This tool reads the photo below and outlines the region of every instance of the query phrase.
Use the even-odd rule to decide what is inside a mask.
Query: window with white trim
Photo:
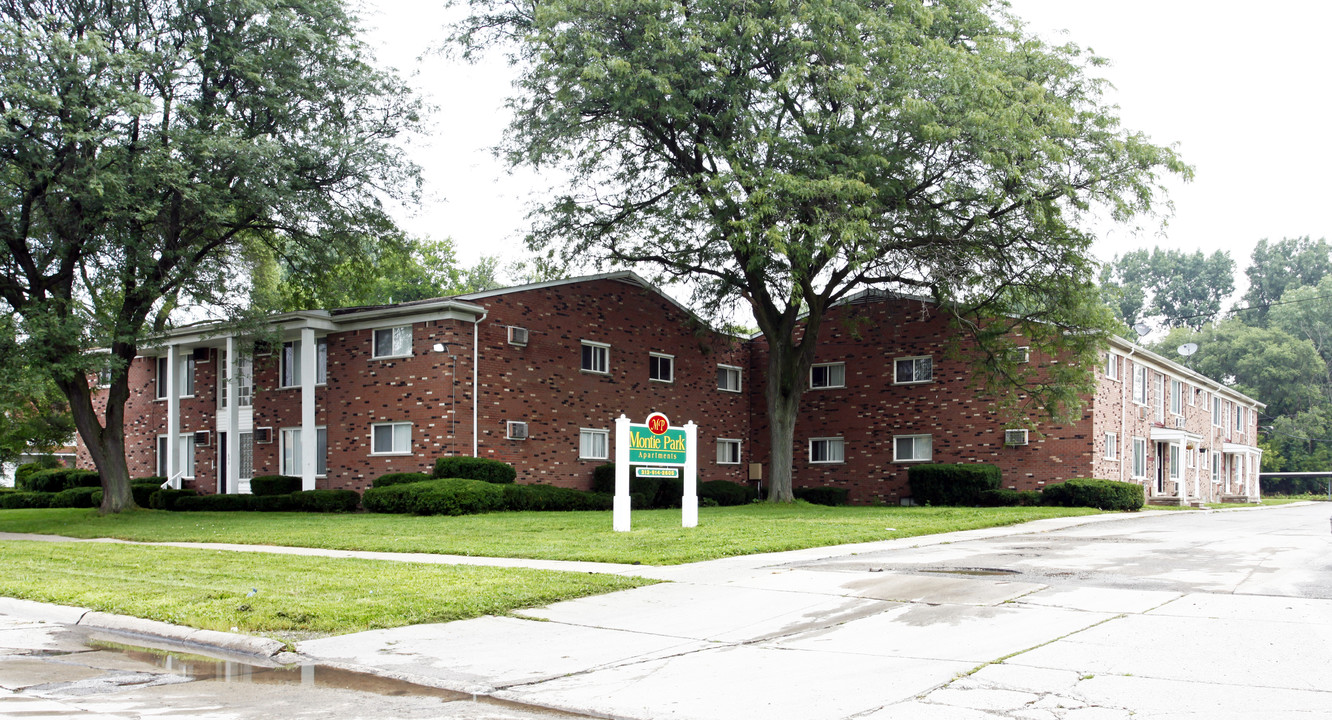
[[[1112,432],[1107,432],[1105,435],[1105,444],[1104,459],[1114,461],[1118,461],[1118,449],[1117,434]]]
[[[240,432],[239,437],[239,479],[248,480],[253,477],[254,437],[253,432]]]
[[[1186,464],[1188,469],[1192,469],[1196,468],[1196,454],[1190,450],[1186,449],[1184,450],[1186,457]]]
[[[1141,405],[1147,405],[1147,370],[1146,366],[1134,362],[1133,367],[1133,378],[1132,399],[1134,403]]]
[[[280,387],[286,388],[300,386],[302,381],[301,372],[303,361],[302,343],[298,340],[283,343],[280,359]],[[316,385],[326,384],[327,374],[327,338],[317,338],[316,343]]]
[[[932,382],[933,378],[932,356],[915,357],[897,358],[894,362],[894,384],[911,384]]]
[[[583,340],[581,344],[581,371],[602,374],[609,374],[609,364],[608,360],[610,345]]]
[[[839,437],[833,438],[810,438],[809,443],[809,462],[813,464],[826,463],[844,463],[844,439]]]
[[[1172,378],[1170,381],[1170,408],[1173,415],[1181,415],[1183,412],[1182,396],[1183,390],[1183,385],[1181,381]]]
[[[1147,476],[1147,443],[1146,439],[1137,437],[1132,437],[1132,461],[1131,476],[1135,479],[1145,479]]]
[[[649,380],[657,382],[672,383],[674,378],[673,372],[674,360],[674,356],[657,353],[650,353],[649,358]]]
[[[377,423],[371,425],[372,442],[371,455],[403,455],[411,453],[411,442],[412,422],[397,422],[395,423]]]
[[[906,462],[927,461],[932,459],[932,435],[916,435],[894,436],[893,443],[893,461],[898,462]]]
[[[1243,435],[1246,422],[1246,408],[1242,406],[1237,405],[1235,409],[1235,429],[1239,435]]]
[[[410,356],[412,352],[412,327],[409,325],[373,330],[372,359]]]
[[[513,440],[524,440],[528,439],[528,423],[524,421],[506,421],[506,439]]]
[[[584,428],[580,430],[579,455],[580,459],[603,460],[608,459],[609,443],[609,431],[604,429],[590,429]]]
[[[192,353],[186,353],[177,357],[177,375],[178,397],[194,397],[194,390],[195,361]],[[168,359],[165,355],[157,358],[156,399],[164,399],[168,398],[167,387],[167,379]]]
[[[1197,393],[1196,388],[1186,383],[1183,386],[1185,395],[1188,399],[1189,406],[1196,406],[1196,399]]]
[[[1108,352],[1104,372],[1106,378],[1112,380],[1119,381],[1120,356],[1113,352]]]
[[[170,474],[168,466],[168,449],[169,435],[157,435],[157,475],[165,478],[169,478]]]
[[[1199,448],[1198,453],[1199,469],[1204,473],[1210,473],[1209,460],[1209,450],[1203,448]]]
[[[1213,402],[1212,419],[1213,426],[1218,427],[1224,427],[1222,419],[1222,399],[1214,394],[1212,397]]]
[[[1214,481],[1222,479],[1221,471],[1222,469],[1222,453],[1218,451],[1211,452],[1212,462],[1212,478]]]
[[[810,370],[810,389],[831,388],[840,388],[845,387],[845,363],[825,363],[813,365]]]
[[[238,389],[238,404],[242,407],[251,407],[253,399],[253,359],[248,356],[237,357]],[[221,353],[219,362],[218,389],[219,407],[225,410],[228,406],[228,398],[226,378],[227,359],[225,353]]]
[[[741,440],[737,439],[733,439],[717,438],[717,463],[727,465],[738,465],[741,461]]]
[[[1179,480],[1181,473],[1181,462],[1180,451],[1177,445],[1172,444],[1167,446],[1169,457],[1169,469],[1170,479],[1175,480]]]
[[[717,366],[718,389],[727,392],[741,392],[742,388],[741,381],[741,368],[736,366],[722,365]]]
[[[281,428],[279,438],[279,455],[281,459],[281,474],[289,476],[301,476],[303,471],[303,457],[301,428]],[[327,432],[326,427],[316,427],[316,467],[315,471],[317,476],[327,476]]]

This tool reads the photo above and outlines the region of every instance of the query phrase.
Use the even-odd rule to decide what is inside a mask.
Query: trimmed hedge
[[[614,463],[605,463],[594,468],[593,472],[592,491],[595,492],[613,495],[615,490],[615,467]]]
[[[29,474],[20,482],[16,481],[16,486],[21,490],[36,492],[57,493],[67,489],[79,487],[100,487],[101,483],[99,474],[94,471],[61,467],[52,469],[42,470]]]
[[[757,498],[757,491],[752,487],[724,480],[716,480],[698,484],[697,492],[700,501],[705,498],[715,501],[719,506],[732,506],[748,504]]]
[[[813,487],[797,488],[793,490],[793,494],[796,499],[803,500],[810,503],[828,506],[838,506],[848,504],[849,490],[845,488],[822,486],[820,487]]]
[[[1041,494],[1037,491],[1021,491],[1005,488],[994,489],[982,491],[979,498],[979,504],[983,507],[1037,506],[1041,504]]]
[[[298,477],[278,475],[257,476],[250,480],[250,490],[252,495],[261,496],[286,495],[301,490],[302,480]]]
[[[421,482],[368,489],[362,497],[362,503],[369,512],[428,515],[458,515],[483,513],[501,509],[504,502],[503,489],[496,484],[478,480],[458,478],[445,478]]]
[[[25,491],[18,491],[0,494],[0,509],[37,509],[50,507],[55,493],[44,493]]]
[[[385,487],[393,485],[414,483],[427,481],[433,479],[431,475],[425,473],[415,472],[396,472],[383,475],[375,479],[372,484],[372,487]]]
[[[252,501],[251,510],[259,512],[288,512],[296,510],[290,493],[283,495],[251,495]]]
[[[18,465],[15,470],[15,486],[21,489],[25,486],[23,484],[28,477],[37,472],[64,467],[63,463],[58,458],[47,456],[31,462]]]
[[[967,464],[924,464],[912,466],[907,470],[912,499],[919,505],[954,506],[974,506],[981,504],[981,492],[1000,489],[1001,471],[996,465],[981,463]]]
[[[433,474],[435,478],[457,478],[477,480],[495,484],[507,484],[514,483],[516,479],[516,470],[510,464],[495,460],[483,458],[459,457],[454,456],[438,458],[435,464]]]
[[[503,486],[503,509],[517,511],[599,511],[613,509],[613,496],[606,494],[539,484],[527,485],[509,484]]]
[[[1104,510],[1124,510],[1129,511],[1141,509],[1145,503],[1144,495],[1142,486],[1135,483],[1098,479],[1072,479],[1058,484],[1046,485],[1041,495],[1042,503],[1046,505],[1068,507],[1092,507]]]
[[[149,501],[149,506],[151,509],[164,510],[174,510],[177,502],[180,498],[196,496],[199,494],[194,490],[188,489],[159,489],[151,494]]]
[[[135,504],[142,508],[149,508],[151,505],[151,495],[161,489],[161,482],[145,482],[142,480],[134,480],[131,484],[130,489]]]
[[[52,499],[50,507],[57,508],[92,508],[100,504],[100,496],[102,492],[101,487],[74,487],[56,493]],[[98,502],[94,504],[94,495],[98,496]]]
[[[255,496],[236,494],[214,494],[210,495],[199,495],[181,496],[176,499],[171,509],[177,511],[247,511],[253,509]]]
[[[317,489],[317,490],[293,492],[289,497],[294,510],[306,512],[331,513],[354,512],[360,504],[361,496],[354,491],[343,489]]]

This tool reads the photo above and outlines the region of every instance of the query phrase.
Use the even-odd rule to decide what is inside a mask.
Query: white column
[[[629,492],[630,419],[622,414],[615,422],[615,451],[614,455],[615,477],[615,492],[613,500],[613,531],[618,532],[627,532],[631,530],[631,500]]]
[[[315,403],[316,363],[317,348],[313,328],[303,328],[300,333],[301,363],[301,468],[302,490],[315,490],[317,439]]]
[[[684,429],[686,437],[686,460],[684,468],[682,507],[682,527],[689,528],[698,526],[697,467],[699,449],[697,445],[697,426],[692,420],[685,424]]]
[[[1180,475],[1177,484],[1177,493],[1180,499],[1181,505],[1187,505],[1189,496],[1187,486],[1187,458],[1184,454],[1186,451],[1185,444],[1182,440],[1175,443],[1174,447],[1179,461],[1180,471]]]
[[[180,488],[181,457],[179,457],[180,421],[179,402],[180,398],[178,369],[179,359],[177,345],[167,345],[166,380],[168,393],[167,398],[167,474],[171,487]]]
[[[225,393],[228,411],[227,424],[227,440],[223,452],[226,459],[226,474],[225,483],[228,494],[239,493],[240,428],[239,417],[240,413],[239,402],[239,363],[237,343],[235,336],[229,336],[226,341]]]

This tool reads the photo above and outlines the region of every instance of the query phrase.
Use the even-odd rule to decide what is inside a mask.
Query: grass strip
[[[599,574],[308,557],[145,546],[3,540],[0,545],[6,568],[0,575],[0,596],[77,606],[204,629],[267,635],[287,642],[312,637],[423,623],[454,621],[651,584],[652,580]]]
[[[83,538],[107,537],[140,541],[223,542],[357,550],[669,565],[742,555],[880,540],[1015,524],[1044,518],[1086,515],[1100,512],[1085,508],[1022,507],[984,508],[938,507],[827,507],[804,503],[782,504],[758,503],[739,507],[701,508],[698,528],[680,528],[680,510],[634,511],[631,533],[612,532],[610,512],[509,512],[456,517],[367,514],[335,515],[292,513],[251,513],[138,511],[106,516],[84,509],[0,510],[0,531],[65,535]]]

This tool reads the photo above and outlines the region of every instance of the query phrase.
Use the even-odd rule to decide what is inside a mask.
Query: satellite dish
[[[1196,343],[1187,343],[1178,347],[1177,350],[1178,354],[1185,357],[1191,356],[1192,354],[1196,353],[1199,347]]]
[[[1148,334],[1151,330],[1151,328],[1148,324],[1139,322],[1132,327],[1138,335],[1143,336]]]

